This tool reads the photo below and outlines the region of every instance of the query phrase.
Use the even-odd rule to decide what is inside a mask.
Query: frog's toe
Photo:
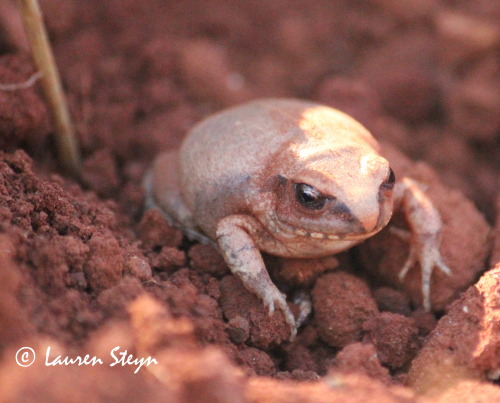
[[[417,237],[411,238],[409,244],[410,248],[408,257],[399,273],[399,280],[403,281],[410,269],[418,262],[421,270],[422,294],[423,306],[426,311],[431,311],[431,278],[435,267],[448,276],[452,275],[452,271],[443,261],[439,248],[439,244],[435,235],[431,237]]]
[[[297,332],[297,326],[294,315],[293,315],[286,302],[287,301],[283,301],[283,303],[279,303],[278,305],[284,316],[287,323],[290,327],[291,333],[290,337],[290,341],[292,341],[295,339]]]
[[[311,298],[310,293],[303,291],[298,291],[294,297],[293,302],[298,305],[299,311],[298,316],[296,320],[296,327],[298,328],[302,326],[303,324],[311,314],[312,310],[312,302]]]
[[[435,264],[440,270],[440,271],[449,276],[453,275],[452,274],[452,272],[450,268],[444,263],[441,257],[439,257]]]
[[[268,309],[269,316],[274,315],[275,307],[280,310],[283,314],[287,323],[290,327],[291,331],[291,335],[290,340],[294,340],[297,332],[297,327],[295,319],[292,313],[287,304],[285,295],[280,292],[277,289],[276,292],[266,295],[263,299],[264,306]]]
[[[434,268],[437,267],[441,271],[446,274],[450,276],[452,273],[451,269],[443,262],[440,254],[438,250],[433,250],[432,256],[421,256],[420,263],[422,270],[422,284],[423,304],[425,311],[430,311],[432,307],[431,306],[431,278]]]
[[[407,259],[400,271],[398,275],[400,281],[403,281],[407,274],[409,270],[414,264],[416,261],[416,250],[411,245],[410,247],[410,251]]]
[[[275,309],[274,300],[271,296],[268,296],[263,299],[264,306],[268,309],[268,315],[271,316],[274,314]]]
[[[284,294],[282,294],[277,288],[273,287],[275,289],[267,290],[261,297],[263,301],[264,305],[268,310],[269,317],[273,315],[275,311],[275,306],[281,307],[283,304],[286,305],[286,298]]]

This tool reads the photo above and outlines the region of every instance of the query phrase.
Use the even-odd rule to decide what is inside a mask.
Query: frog
[[[297,331],[297,322],[288,305],[286,297],[273,282],[265,266],[262,253],[288,258],[318,258],[340,253],[370,238],[387,226],[394,211],[400,207],[408,224],[409,232],[395,227],[392,231],[409,243],[409,255],[399,274],[401,281],[417,261],[421,269],[423,304],[425,311],[431,310],[430,293],[431,277],[435,267],[449,276],[452,271],[444,262],[439,249],[442,222],[438,211],[426,194],[423,185],[411,178],[404,177],[397,181],[388,161],[382,156],[380,144],[361,123],[337,109],[311,101],[289,98],[270,98],[253,100],[218,112],[197,123],[188,133],[178,149],[164,151],[156,157],[144,180],[148,207],[160,208],[170,224],[179,228],[192,240],[211,244],[219,250],[232,274],[238,277],[246,288],[260,299],[271,316],[277,308],[284,314],[293,341]]]

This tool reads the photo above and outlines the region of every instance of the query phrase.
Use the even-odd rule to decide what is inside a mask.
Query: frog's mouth
[[[341,233],[343,234],[328,233],[313,231],[299,227],[294,226],[281,220],[280,221],[276,215],[275,218],[275,222],[280,229],[282,233],[298,236],[306,238],[330,240],[349,241],[361,241],[370,237],[374,235],[384,228],[386,224],[378,226],[373,230],[369,232],[355,233]]]

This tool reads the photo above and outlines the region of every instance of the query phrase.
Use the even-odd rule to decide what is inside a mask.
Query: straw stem
[[[18,0],[23,18],[34,61],[37,68],[41,74],[40,80],[47,103],[48,102],[55,127],[56,135],[56,143],[61,164],[66,171],[73,175],[78,176],[81,168],[81,158],[78,143],[76,139],[74,126],[70,116],[67,100],[63,91],[60,76],[55,61],[44,24],[40,7],[37,0]]]

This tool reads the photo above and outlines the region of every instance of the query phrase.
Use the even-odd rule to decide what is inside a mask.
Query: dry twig
[[[41,84],[52,115],[56,131],[56,142],[58,147],[59,157],[62,165],[68,172],[74,175],[79,175],[81,166],[81,162],[79,149],[75,134],[74,126],[70,116],[67,102],[62,87],[59,73],[54,58],[43,21],[41,11],[37,0],[18,0],[20,7],[31,48],[34,61],[41,74]]]

